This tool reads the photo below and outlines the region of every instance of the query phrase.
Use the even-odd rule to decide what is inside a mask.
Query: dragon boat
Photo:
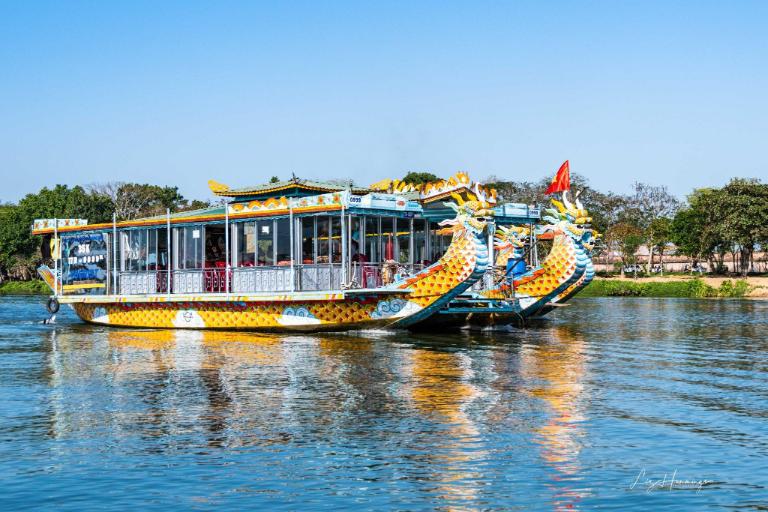
[[[533,229],[525,226],[496,225],[493,245],[496,255],[495,263],[490,272],[491,277],[479,286],[459,296],[436,314],[418,326],[423,329],[437,326],[451,327],[523,324],[529,319],[541,317],[569,300],[593,279],[594,275],[591,254],[596,238],[595,232],[589,227],[591,219],[576,193],[575,204],[570,201],[566,190],[561,196],[562,200],[551,199],[551,208],[546,209],[543,219],[546,223]],[[530,247],[530,238],[538,234],[539,238],[548,237],[553,241],[547,257],[539,264],[527,270],[525,261],[526,247]]]
[[[61,303],[71,306],[81,319],[92,324],[127,327],[309,332],[411,326],[428,318],[484,277],[490,260],[487,227],[495,212],[496,194],[462,174],[412,190],[397,180],[362,189],[296,179],[235,190],[214,181],[208,182],[213,193],[225,199],[224,204],[208,209],[93,225],[82,219],[36,219],[32,233],[42,236],[43,255],[51,260],[38,271],[53,292],[48,308],[54,314]]]

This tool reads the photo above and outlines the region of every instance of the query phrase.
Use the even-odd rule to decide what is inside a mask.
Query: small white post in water
[[[54,297],[58,297],[59,263],[59,258],[61,254],[60,246],[58,238],[58,220],[56,217],[54,220],[54,247],[55,251],[58,255],[54,253]]]

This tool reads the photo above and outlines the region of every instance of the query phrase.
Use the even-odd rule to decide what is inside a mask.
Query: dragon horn
[[[463,205],[465,202],[465,200],[459,194],[455,192],[451,192],[451,197],[453,197],[456,201],[459,206]]]
[[[450,208],[457,212],[458,212],[459,207],[455,202],[449,201],[445,201],[447,202],[443,202],[443,203],[445,206]]]
[[[573,210],[573,206],[571,202],[569,201],[568,196],[568,191],[566,190],[564,191],[563,192],[563,201],[568,211]]]
[[[565,213],[566,209],[564,205],[559,201],[555,199],[551,199],[552,204],[558,209],[560,213]]]
[[[576,205],[579,210],[584,210],[584,208],[579,198],[580,194],[584,191],[582,190],[580,190],[576,192],[575,197],[575,201]]]

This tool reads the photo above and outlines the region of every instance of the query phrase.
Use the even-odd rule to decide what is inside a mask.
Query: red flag
[[[570,190],[570,177],[569,162],[567,159],[560,167],[545,193],[550,194]]]

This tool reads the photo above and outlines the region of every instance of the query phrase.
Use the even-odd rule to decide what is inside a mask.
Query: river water
[[[332,509],[580,510],[597,508],[648,511],[668,507],[685,510],[766,509],[768,499],[768,301],[657,299],[578,299],[542,324],[513,331],[422,335],[376,332],[335,335],[289,335],[111,329],[87,326],[62,309],[54,326],[37,323],[46,316],[40,299],[4,297],[0,299],[0,510],[136,509],[141,510],[239,508]]]

